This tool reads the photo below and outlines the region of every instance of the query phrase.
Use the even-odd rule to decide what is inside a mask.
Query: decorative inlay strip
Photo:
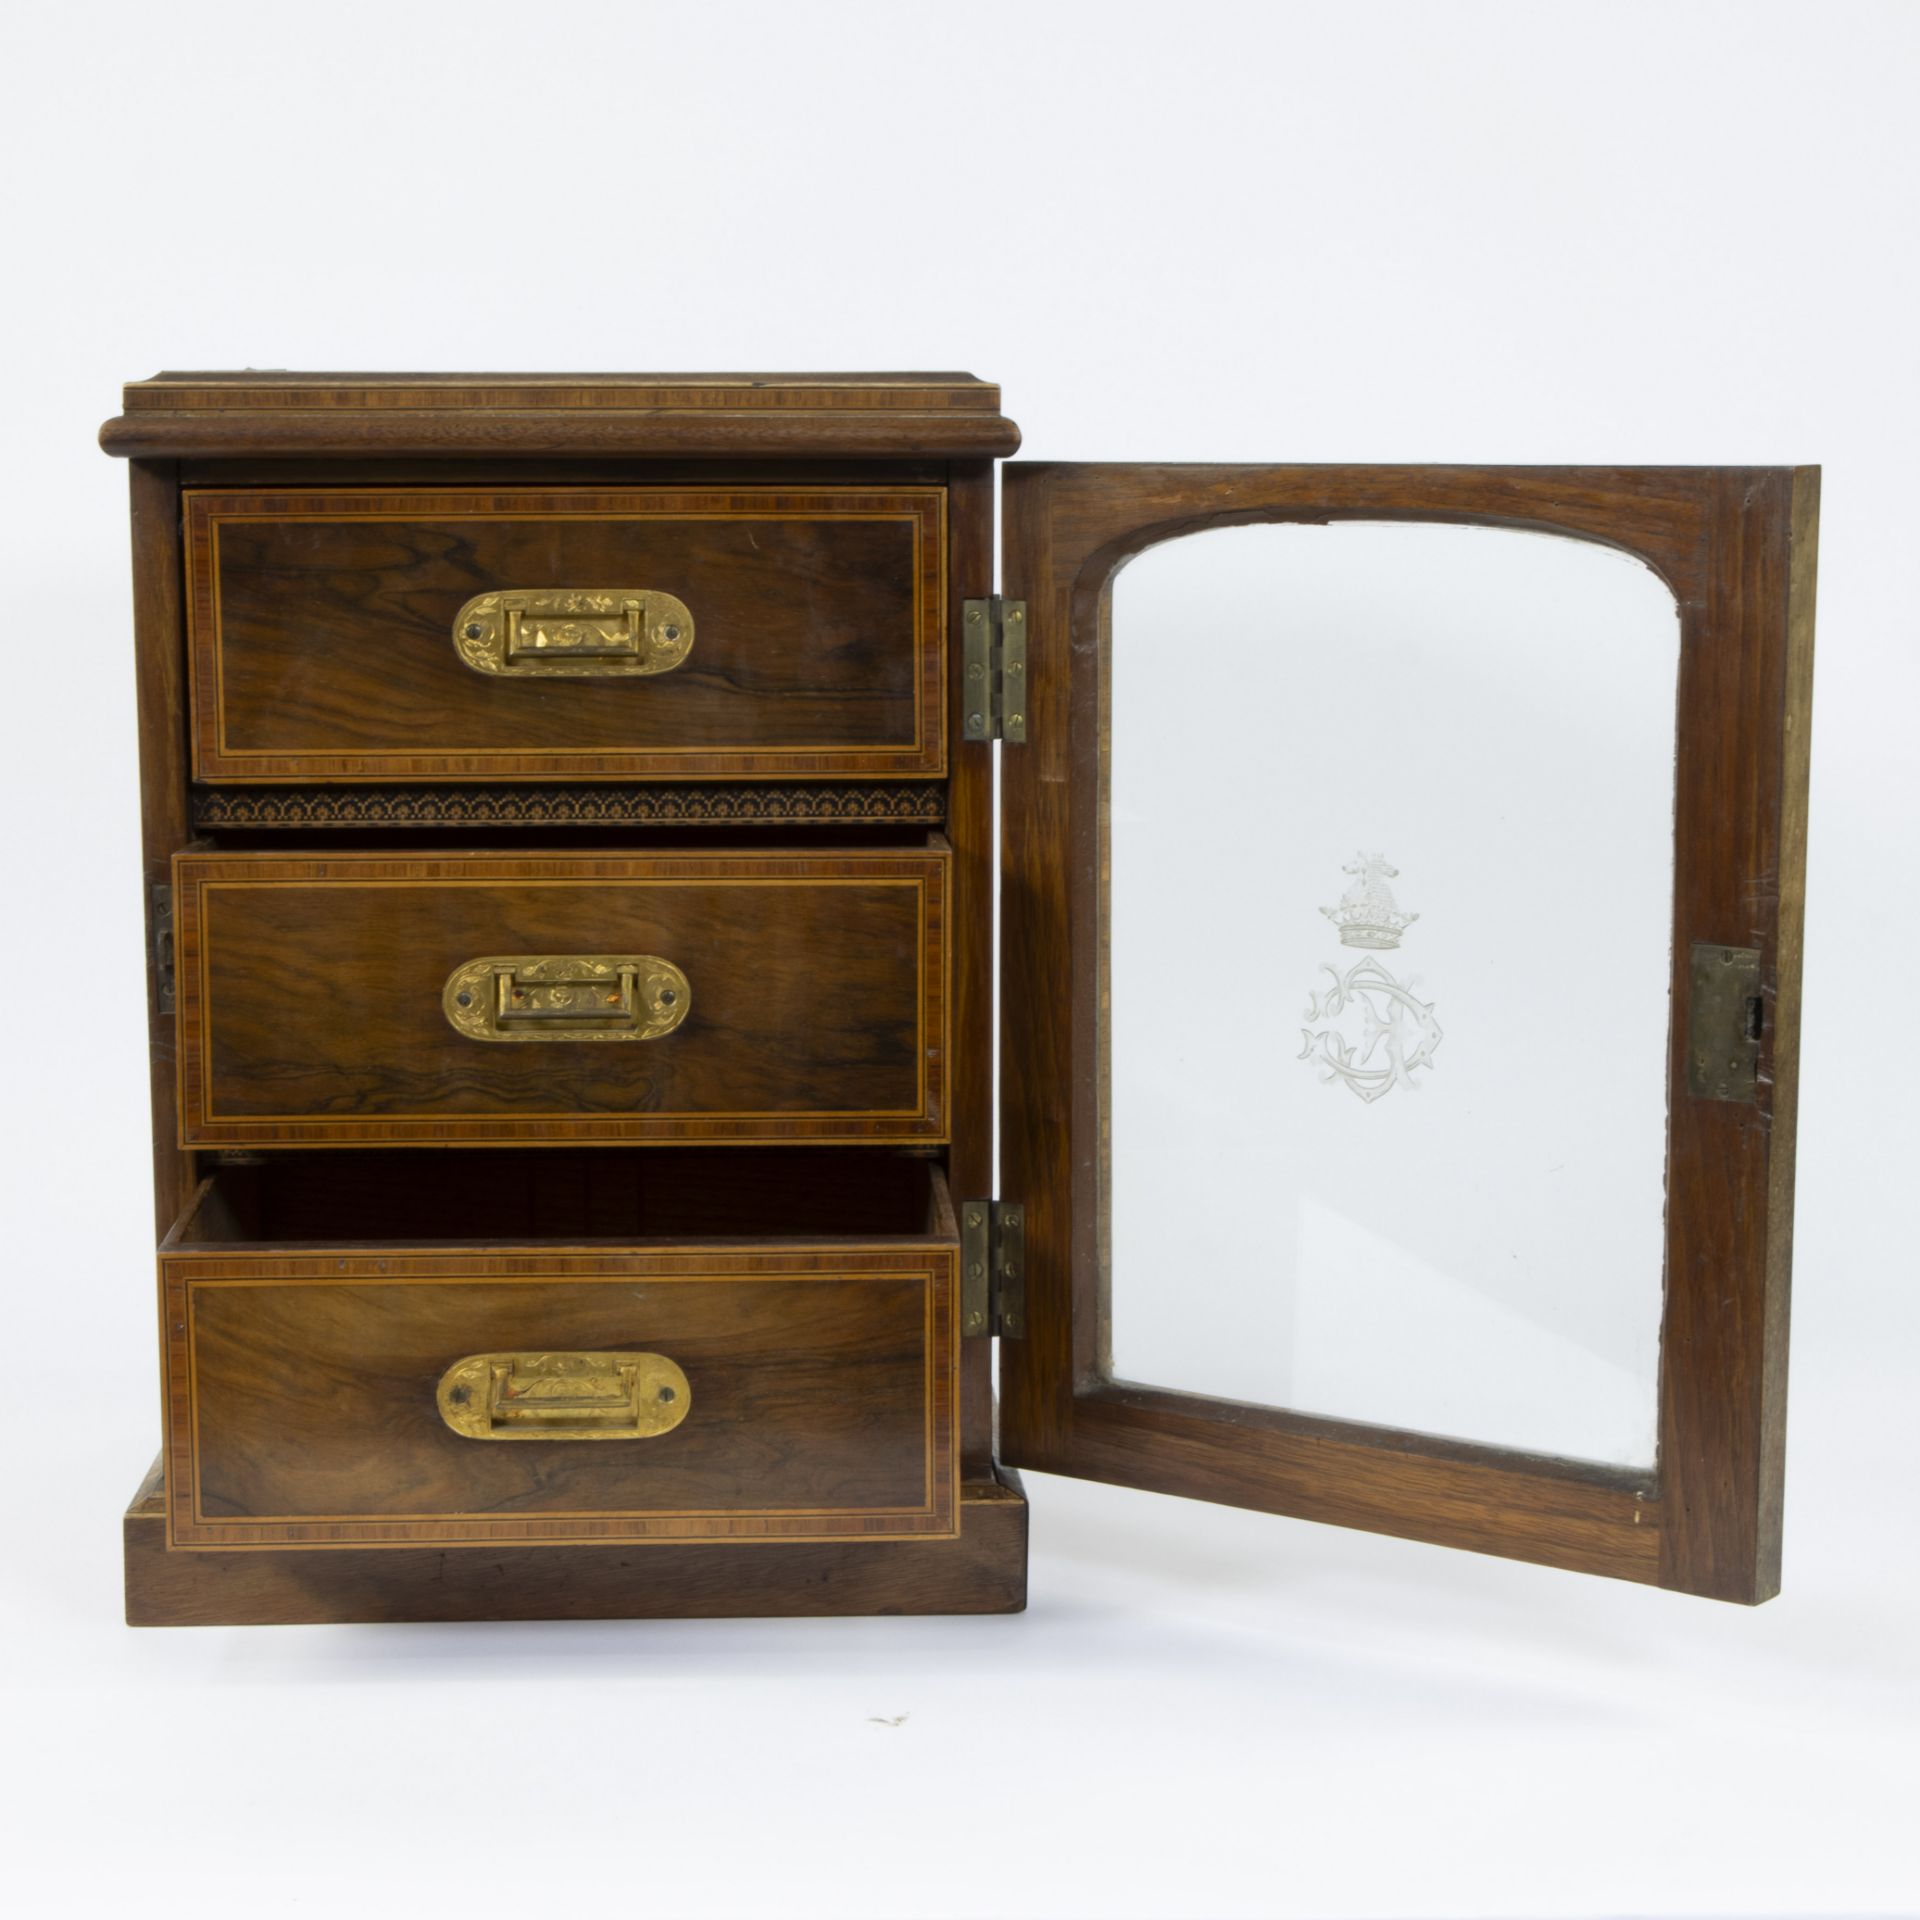
[[[503,409],[580,410],[838,411],[842,412],[951,410],[994,413],[1002,403],[999,386],[961,374],[848,377],[829,375],[716,376],[466,375],[433,376],[165,374],[125,385],[123,404],[128,412],[235,410],[313,411],[366,409],[495,410]]]
[[[438,787],[196,788],[191,807],[196,828],[249,830],[384,827],[542,827],[658,825],[793,825],[899,823],[938,826],[945,820],[945,789],[939,782],[778,786],[646,785],[442,788]]]

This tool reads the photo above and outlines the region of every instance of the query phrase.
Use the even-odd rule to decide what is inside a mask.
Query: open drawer
[[[177,1549],[949,1538],[956,1534],[957,1231],[942,1172],[907,1154],[507,1151],[483,1155],[279,1154],[260,1166],[224,1168],[201,1186],[159,1252],[166,1362],[168,1543]]]

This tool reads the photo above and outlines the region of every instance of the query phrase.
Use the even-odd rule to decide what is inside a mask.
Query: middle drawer
[[[936,1142],[946,1139],[948,851],[930,849],[620,854],[182,854],[174,861],[181,1146],[208,1147],[628,1142]]]

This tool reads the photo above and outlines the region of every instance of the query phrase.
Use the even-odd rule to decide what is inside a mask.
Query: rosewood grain
[[[276,1550],[173,1552],[166,1546],[164,1478],[158,1461],[122,1520],[127,1620],[135,1626],[169,1626],[808,1615],[980,1614],[1020,1611],[1026,1602],[1027,1505],[1014,1474],[962,1487],[957,1538],[825,1544],[788,1543],[756,1552],[725,1543],[506,1547]]]
[[[939,774],[945,770],[945,502],[941,489],[683,489],[189,491],[185,497],[195,770],[204,781],[607,779]],[[577,679],[480,675],[455,648],[452,623],[470,598],[493,590],[563,588],[645,588],[673,594],[691,610],[696,638],[684,663],[652,676]]]
[[[142,804],[141,864],[150,1098],[153,1119],[152,1170],[156,1238],[178,1214],[197,1178],[193,1157],[176,1145],[175,1013],[162,993],[162,972],[172,962],[171,932],[159,923],[173,854],[189,838],[184,613],[179,536],[179,488],[173,464],[136,461],[129,466],[138,761]]]
[[[182,1144],[197,1146],[695,1141],[940,1141],[947,1131],[949,858],[944,846],[923,851],[578,855],[192,854],[175,861]],[[653,954],[678,966],[690,984],[690,1011],[672,1032],[647,1041],[491,1043],[455,1031],[441,1004],[452,971],[483,956]]]
[[[1794,1070],[1778,1037],[1797,1000],[1815,476],[1790,470],[1015,466],[1005,472],[1007,594],[1028,601],[1030,745],[1003,766],[1002,1170],[1006,1193],[1024,1203],[1029,1334],[1003,1346],[1001,1431],[1007,1459],[1021,1464],[1490,1551],[1752,1603],[1776,1590]],[[1672,587],[1682,615],[1673,1004],[1685,1008],[1692,942],[1759,946],[1769,1001],[1757,1107],[1689,1097],[1675,1021],[1672,1058],[1667,1274],[1658,1477],[1642,1478],[1115,1383],[1107,1378],[1100,1263],[1101,879],[1106,853],[1101,737],[1111,580],[1130,555],[1204,526],[1342,519],[1419,519],[1520,527],[1600,541],[1642,558]]]
[[[1756,1105],[1688,1098],[1682,1021],[1674,1021],[1670,1077],[1667,1286],[1661,1353],[1662,1584],[1739,1601],[1762,1601],[1779,1590],[1793,1175],[1797,1126],[1798,1053],[1818,470],[1804,469],[1715,471],[1700,482],[1710,516],[1698,605],[1682,604],[1674,1006],[1685,1005],[1688,949],[1695,940],[1759,948],[1765,1003]]]
[[[993,752],[988,742],[966,740],[962,715],[968,694],[960,673],[951,675],[949,735],[953,742],[947,836],[953,851],[954,911],[954,1068],[951,1093],[951,1179],[960,1198],[985,1198],[993,1192],[993,834]],[[988,594],[993,576],[994,522],[993,470],[988,463],[966,463],[953,469],[948,493],[953,560],[948,616],[949,632],[960,632],[964,600]],[[994,1397],[991,1341],[976,1338],[962,1343],[961,1419],[966,1472],[986,1476],[994,1470]]]
[[[287,415],[371,411],[621,411],[626,410],[796,414],[813,419],[845,412],[999,412],[1000,387],[962,372],[803,373],[514,373],[223,371],[164,372],[124,386],[123,401],[128,413],[274,411]]]
[[[167,373],[125,388],[125,412],[101,428],[101,446],[115,455],[173,459],[344,457],[360,463],[398,457],[703,456],[734,460],[850,458],[994,458],[1017,449],[1019,429],[1000,413],[999,387],[964,374],[534,375],[477,374]]]
[[[954,1531],[953,1375],[957,1332],[955,1246],[928,1242],[789,1248],[762,1241],[723,1251],[571,1252],[538,1245],[443,1253],[166,1248],[161,1259],[168,1356],[170,1539],[176,1547],[470,1544],[724,1538],[737,1541],[942,1536]],[[690,1383],[690,1410],[673,1430],[649,1439],[479,1441],[453,1433],[438,1413],[434,1390],[449,1366],[472,1353],[658,1351],[681,1368]]]

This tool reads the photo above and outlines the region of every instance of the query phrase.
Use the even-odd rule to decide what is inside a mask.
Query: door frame
[[[1010,1464],[1224,1502],[1752,1603],[1778,1590],[1819,469],[1079,465],[1014,461],[1003,468],[1003,592],[1027,604],[1028,745],[1005,752],[1002,765],[1001,1192],[1024,1209],[1027,1333],[1001,1344],[1001,1450]],[[1111,1381],[1105,1363],[1099,1245],[1103,1055],[1099,1013],[1112,580],[1144,548],[1213,526],[1339,520],[1448,522],[1531,530],[1604,543],[1643,560],[1673,591],[1680,617],[1672,1004],[1683,1015],[1694,943],[1760,949],[1763,1008],[1756,1100],[1749,1104],[1688,1093],[1684,1016],[1670,1022],[1667,1222],[1657,1465],[1649,1475]],[[1176,797],[1205,824],[1203,795]]]

